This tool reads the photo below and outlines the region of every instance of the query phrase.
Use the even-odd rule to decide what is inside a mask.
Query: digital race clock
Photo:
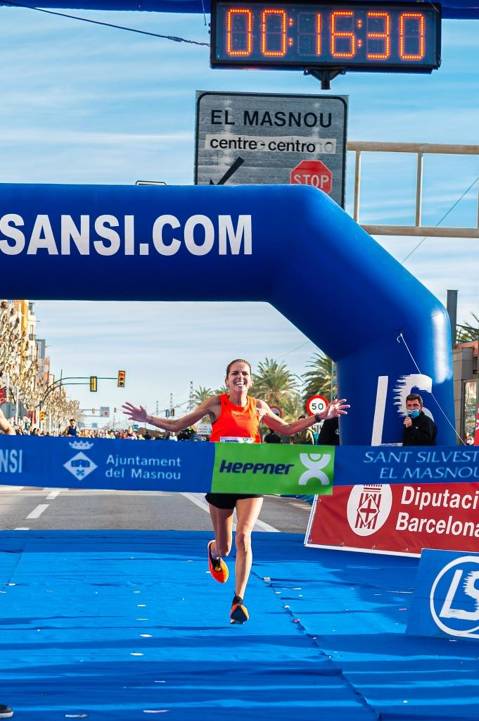
[[[428,72],[440,66],[440,9],[435,5],[418,3],[412,4],[349,2],[326,3],[290,0],[286,2],[212,0],[211,65],[229,67],[296,68],[337,68],[353,70],[373,71]]]

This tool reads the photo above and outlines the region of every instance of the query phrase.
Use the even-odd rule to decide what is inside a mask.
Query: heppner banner
[[[173,491],[278,494],[319,494],[331,492],[335,447],[321,447],[321,453],[310,453],[311,446],[285,446],[237,444],[220,444],[164,441],[158,442],[139,442],[98,439],[41,438],[24,436],[0,436],[0,484],[31,486],[133,490],[164,490]]]
[[[340,96],[288,95],[211,92],[197,91],[196,130],[195,185],[230,184],[234,185],[255,184],[279,184],[300,183],[320,188],[332,197],[339,205],[344,206],[347,105],[347,98]]]

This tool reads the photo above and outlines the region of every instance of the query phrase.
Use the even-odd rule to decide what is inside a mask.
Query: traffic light
[[[120,389],[125,387],[126,379],[126,371],[124,370],[119,370],[117,376],[117,385]]]
[[[44,421],[46,418],[46,412],[42,410],[39,413],[39,419],[40,421]]]
[[[97,376],[90,376],[89,384],[90,390],[90,392],[97,392]]]

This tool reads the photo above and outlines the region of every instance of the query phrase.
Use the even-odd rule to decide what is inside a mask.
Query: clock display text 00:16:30
[[[234,66],[280,68],[325,66],[369,70],[398,70],[406,72],[429,72],[440,65],[440,14],[437,6],[422,4],[409,5],[353,3],[349,4],[299,3],[292,1],[284,3],[247,2],[240,3],[229,0],[217,0],[212,3],[212,45],[211,66]]]

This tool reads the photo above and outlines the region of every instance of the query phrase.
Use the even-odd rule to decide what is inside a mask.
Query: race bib
[[[254,442],[252,438],[250,437],[242,437],[228,436],[226,437],[220,437],[220,442],[229,443],[252,443]]]

